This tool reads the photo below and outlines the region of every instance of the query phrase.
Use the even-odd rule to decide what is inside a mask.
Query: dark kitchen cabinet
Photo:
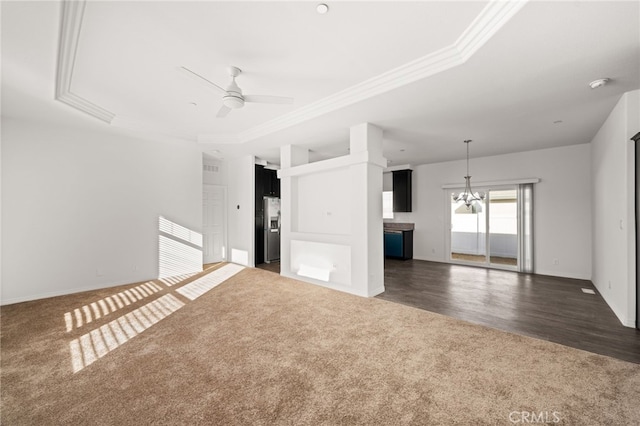
[[[393,171],[393,212],[412,212],[412,170],[399,170],[397,171]]]
[[[276,170],[268,169],[261,165],[255,165],[255,186],[256,206],[256,210],[261,209],[262,200],[264,196],[269,196],[280,197],[280,180],[278,179]]]
[[[394,230],[392,231],[384,231],[384,251],[385,257],[402,259],[405,260],[413,258],[413,231],[408,231]]]
[[[270,169],[263,169],[264,175],[264,196],[269,196],[280,197],[280,181],[277,176],[277,171]]]

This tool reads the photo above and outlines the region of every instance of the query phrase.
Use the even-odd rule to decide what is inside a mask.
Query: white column
[[[278,172],[281,188],[280,200],[281,206],[280,264],[281,274],[288,275],[292,274],[291,267],[291,233],[297,230],[297,177],[283,176]],[[308,149],[298,146],[289,145],[281,147],[281,169],[288,169],[300,165],[309,163],[309,153]]]
[[[351,236],[352,286],[357,287],[360,293],[371,297],[384,292],[384,261],[383,238],[382,201],[382,163],[386,163],[382,155],[382,147],[383,131],[375,126],[368,123],[363,123],[350,128],[350,155],[360,155],[365,151],[369,160],[349,166],[352,181],[351,214],[352,232]]]

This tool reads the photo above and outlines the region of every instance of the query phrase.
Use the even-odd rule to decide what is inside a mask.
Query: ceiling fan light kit
[[[223,105],[229,108],[234,109],[238,109],[243,107],[244,105],[244,99],[241,97],[232,95],[228,95],[223,97]]]

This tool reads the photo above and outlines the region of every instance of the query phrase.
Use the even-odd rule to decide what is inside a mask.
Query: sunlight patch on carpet
[[[99,300],[88,305],[82,306],[64,314],[64,318],[67,332],[71,331],[75,328],[79,328],[100,318],[152,295],[163,289],[159,285],[150,281]]]
[[[143,306],[89,332],[70,342],[70,349],[73,372],[75,373],[83,369],[108,353],[184,306],[185,304],[171,294],[167,294]]]
[[[158,280],[169,287],[177,285],[186,280],[198,274],[198,272],[193,272],[195,273],[191,273],[160,278]]]
[[[243,270],[243,265],[227,264],[177,289],[167,288],[170,292],[135,309],[105,324],[95,325],[93,329],[69,342],[69,346],[73,373],[77,373],[120,346],[183,307],[190,301],[194,300]],[[164,289],[158,284],[150,281],[65,313],[64,317],[67,333],[96,321],[104,322],[104,316],[124,308],[132,309],[136,304],[148,297],[152,296]],[[178,277],[176,284],[181,281],[183,277]],[[189,300],[180,300],[179,295]]]
[[[221,268],[210,273],[176,290],[179,293],[192,301],[201,296],[245,268],[243,266],[234,264],[227,264]]]

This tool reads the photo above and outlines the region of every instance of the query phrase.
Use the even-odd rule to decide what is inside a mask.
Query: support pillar
[[[369,123],[363,123],[350,128],[350,155],[355,156],[366,154],[367,161],[357,163],[350,166],[350,172],[352,180],[351,215],[352,232],[351,237],[351,259],[352,285],[359,288],[359,292],[371,297],[384,292],[384,264],[382,202],[382,178],[383,166],[386,162],[382,155],[383,130]]]
[[[297,229],[297,203],[295,202],[297,194],[297,177],[287,175],[283,175],[279,172],[280,183],[281,187],[281,236],[280,267],[282,275],[288,276],[292,273],[291,268],[291,236],[293,231]],[[309,163],[309,153],[308,149],[298,146],[289,145],[281,147],[281,169],[285,170],[297,166]]]

